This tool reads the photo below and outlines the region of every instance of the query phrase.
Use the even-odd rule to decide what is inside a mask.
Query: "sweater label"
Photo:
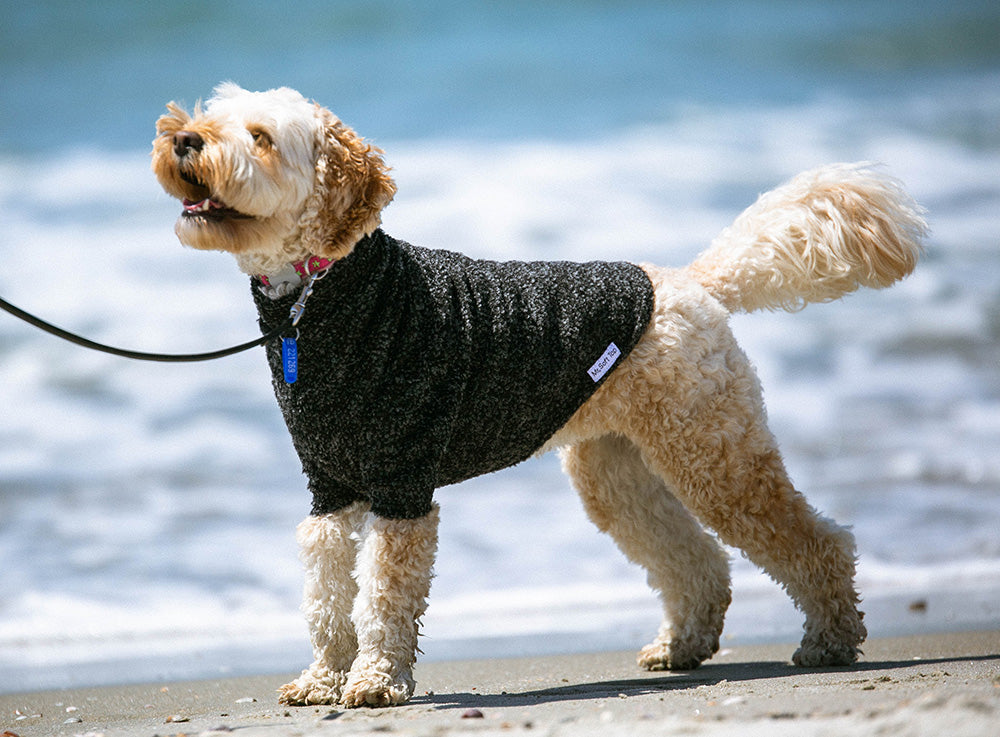
[[[587,372],[595,383],[601,380],[605,374],[609,371],[621,355],[619,348],[612,342],[602,355]]]

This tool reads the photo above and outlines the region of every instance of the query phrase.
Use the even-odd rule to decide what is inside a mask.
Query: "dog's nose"
[[[179,157],[185,157],[190,150],[200,151],[204,145],[204,141],[198,133],[190,131],[183,130],[174,134],[173,138],[174,152]]]

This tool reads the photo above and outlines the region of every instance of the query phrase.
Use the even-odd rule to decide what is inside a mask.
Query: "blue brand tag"
[[[285,382],[289,384],[294,383],[297,379],[298,367],[297,343],[295,338],[282,338],[282,363]]]

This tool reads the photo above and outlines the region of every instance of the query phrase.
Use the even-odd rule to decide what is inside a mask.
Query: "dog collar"
[[[283,292],[290,288],[297,287],[312,275],[331,267],[336,261],[316,256],[312,256],[304,260],[289,264],[277,272],[265,275],[258,275],[258,279],[267,291]]]

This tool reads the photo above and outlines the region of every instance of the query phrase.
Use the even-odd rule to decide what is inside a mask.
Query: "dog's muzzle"
[[[182,130],[174,134],[172,140],[174,153],[178,160],[178,172],[181,179],[187,183],[205,192],[207,196],[182,199],[183,209],[182,217],[189,218],[195,217],[211,220],[238,219],[248,219],[253,217],[228,206],[214,197],[209,187],[190,171],[189,154],[201,152],[206,142],[197,132]]]

